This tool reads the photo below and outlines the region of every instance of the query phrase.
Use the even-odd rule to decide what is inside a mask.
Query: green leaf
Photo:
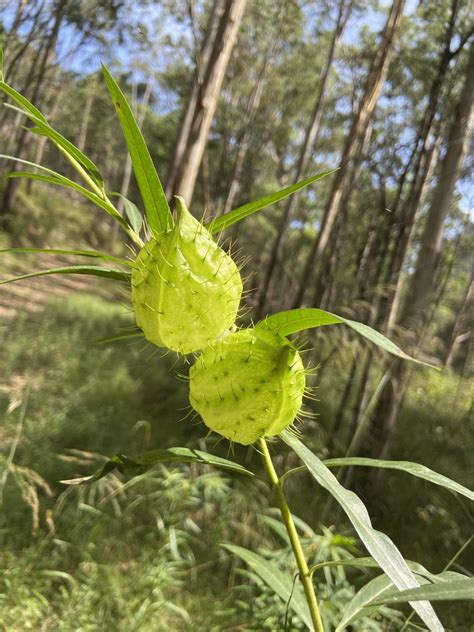
[[[255,553],[239,546],[228,544],[221,545],[235,555],[241,558],[271,589],[282,601],[286,605],[292,594],[289,606],[310,629],[313,629],[310,613],[301,586],[297,583],[293,586],[293,579],[282,572],[278,565],[273,562],[267,560]]]
[[[135,331],[116,335],[104,338],[99,339],[95,341],[95,344],[103,344],[120,341],[139,338],[145,339],[143,333],[140,329],[139,331]]]
[[[376,467],[403,471],[416,477],[424,479],[432,483],[458,493],[474,501],[474,492],[449,478],[437,473],[423,465],[407,461],[390,461],[360,457],[344,457],[324,460],[323,463],[328,467],[353,466]]]
[[[80,150],[71,142],[49,125],[48,121],[40,111],[27,99],[4,82],[0,80],[0,89],[13,99],[20,107],[22,112],[33,122],[36,123],[37,127],[31,128],[31,132],[47,137],[57,145],[73,164],[78,163],[91,179],[93,183],[102,191],[103,185],[103,179],[96,165]]]
[[[96,472],[92,475],[74,479],[59,481],[63,483],[75,485],[87,482],[93,482],[102,478],[112,471],[117,469],[122,473],[134,476],[141,474],[147,470],[162,462],[181,462],[198,463],[210,465],[237,473],[249,476],[255,476],[252,472],[239,464],[229,460],[198,450],[180,447],[165,449],[159,449],[148,451],[136,457],[132,458],[122,455],[114,455]]]
[[[437,583],[429,584],[416,588],[400,591],[393,589],[383,595],[374,602],[374,605],[391,604],[397,604],[407,602],[414,602],[424,600],[436,601],[455,600],[474,600],[474,578],[464,578],[466,579],[451,581],[442,581]]]
[[[58,268],[38,271],[0,281],[0,285],[41,276],[57,274],[69,274],[90,275],[109,278],[111,279],[130,282],[131,273],[126,271],[116,270],[98,266],[69,266]]]
[[[15,247],[13,248],[0,249],[0,253],[17,253],[38,254],[61,255],[71,255],[102,259],[113,262],[130,267],[133,267],[133,263],[130,261],[104,253],[96,251],[65,249],[54,249],[32,248]]]
[[[343,613],[343,617],[336,631],[337,632],[345,630],[347,626],[360,618],[374,614],[380,610],[380,606],[389,603],[386,599],[390,600],[395,595],[399,596],[404,594],[397,589],[386,575],[382,575],[373,579],[363,586],[347,605]],[[408,566],[418,575],[422,578],[420,581],[424,586],[413,590],[417,591],[431,585],[429,582],[435,584],[450,585],[453,583],[463,583],[468,578],[458,573],[447,571],[437,574],[433,574],[429,572],[421,565],[415,562],[407,561]],[[359,566],[367,566],[376,565],[375,561],[370,558],[359,558],[360,562]],[[348,560],[343,563],[350,562],[354,560]],[[408,599],[403,599],[400,601],[408,601]]]
[[[341,317],[321,309],[315,308],[303,308],[279,312],[268,317],[256,325],[256,327],[266,327],[283,336],[287,336],[307,329],[320,327],[325,325],[340,324],[346,324],[359,334],[389,353],[404,359],[413,361],[422,364],[427,364],[413,358],[407,354],[390,340],[380,333],[367,325],[348,319]]]
[[[168,203],[162,185],[139,127],[135,119],[132,111],[124,95],[106,67],[102,65],[103,74],[126,140],[138,186],[142,197],[148,222],[153,233],[157,236],[171,226],[171,215]]]
[[[329,560],[316,564],[310,569],[312,573],[316,572],[321,569],[328,566],[344,566],[366,568],[375,568],[380,569],[381,567],[373,557],[361,557],[357,558],[353,558],[336,560]],[[464,579],[466,576],[459,573],[447,571],[437,574],[432,573],[420,564],[416,562],[408,560],[405,561],[407,565],[415,574],[430,580],[432,582]]]
[[[136,234],[139,234],[142,228],[143,224],[143,217],[140,211],[136,205],[126,197],[119,193],[113,195],[115,195],[119,197],[123,200],[125,213],[129,221],[130,225]]]
[[[4,82],[4,60],[3,47],[0,46],[0,81]]]
[[[366,507],[355,493],[344,488],[326,466],[300,441],[287,430],[280,435],[284,441],[301,459],[317,482],[333,496],[344,511],[348,517],[366,548],[382,569],[390,578],[400,591],[417,587],[418,583],[401,554],[389,537],[373,528]],[[436,632],[444,630],[436,614],[428,602],[412,603],[413,607],[424,622],[430,629]]]
[[[95,205],[104,210],[125,228],[128,229],[128,225],[122,217],[112,205],[101,198],[96,194],[75,182],[59,174],[52,175],[48,175],[25,171],[17,171],[8,174],[8,178],[27,178],[44,182],[58,186],[62,186],[68,188],[73,189],[79,192],[85,197],[94,203]]]
[[[12,98],[20,107],[25,114],[30,115],[41,121],[45,124],[48,125],[47,119],[44,116],[31,102],[18,92],[14,89],[4,82],[3,77],[0,81],[0,89],[6,94]]]
[[[286,198],[299,190],[333,173],[338,169],[333,169],[307,178],[295,184],[276,192],[244,205],[208,222],[207,227],[211,234],[221,231],[253,214]]]
[[[362,587],[347,605],[344,610],[341,620],[336,628],[336,632],[343,632],[347,630],[347,626],[361,618],[374,613],[378,610],[378,606],[373,606],[373,601],[381,598],[393,588],[393,584],[389,577],[385,575],[380,575],[370,581]]]
[[[41,136],[45,136],[54,142],[63,152],[73,165],[75,161],[85,170],[95,184],[102,190],[104,185],[103,179],[95,163],[91,160],[69,140],[50,126],[39,123],[35,118],[30,116],[30,119],[37,122],[38,126],[31,128],[31,132]]]

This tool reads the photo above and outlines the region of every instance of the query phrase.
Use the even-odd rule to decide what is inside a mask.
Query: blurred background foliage
[[[317,172],[340,165],[338,174],[228,231],[246,262],[248,319],[297,305],[315,305],[366,322],[390,335],[408,351],[443,368],[438,372],[415,365],[400,368],[341,328],[324,328],[303,340],[319,401],[306,405],[317,417],[304,423],[304,436],[320,457],[356,454],[417,461],[472,487],[472,372],[472,155],[468,154],[470,125],[455,125],[472,116],[472,104],[466,108],[466,83],[472,72],[472,25],[469,2],[458,0],[392,2],[283,0],[148,1],[0,0],[0,42],[4,46],[6,79],[42,109],[55,126],[99,164],[110,191],[120,191],[142,208],[137,188],[126,161],[126,148],[98,67],[105,60],[133,103],[154,161],[170,195],[196,180],[186,195],[196,216],[218,214]],[[188,415],[187,386],[175,374],[187,372],[187,363],[141,342],[95,344],[133,324],[128,295],[104,281],[50,276],[0,288],[0,625],[6,630],[263,630],[304,629],[251,571],[219,545],[228,542],[256,550],[290,573],[292,561],[265,485],[199,466],[162,466],[130,481],[115,473],[89,486],[68,488],[58,481],[90,473],[114,453],[133,455],[150,448],[187,445],[229,456],[229,448]],[[472,535],[472,511],[462,499],[398,472],[368,472],[363,468],[339,474],[367,503],[375,526],[389,533],[407,558],[418,560],[435,573],[446,567]],[[0,247],[23,246],[107,249],[118,254],[130,254],[110,220],[71,193],[67,195],[47,185],[5,179],[13,164],[1,161]],[[288,492],[311,562],[361,554],[347,520],[307,476],[300,475],[288,481]],[[25,132],[20,115],[4,106],[0,112],[0,152],[40,162],[71,176],[60,155],[43,140]],[[317,577],[327,620],[334,624],[342,608],[373,573],[333,566]],[[363,619],[352,628],[359,631],[416,629],[403,608]],[[51,265],[52,257],[0,255],[1,278]],[[472,604],[435,606],[447,629],[466,631],[474,616]],[[238,31],[223,69],[219,35],[233,23]],[[260,467],[254,450],[235,446],[232,458],[257,471]],[[188,111],[194,130],[178,163],[176,146]],[[473,546],[468,545],[451,566],[467,573],[472,566]],[[298,464],[281,446],[275,445],[275,462],[280,471]],[[181,173],[197,146],[197,172]],[[211,70],[223,70],[221,86],[210,85]],[[453,164],[450,148],[461,141],[462,158]],[[390,39],[385,23],[399,18]],[[214,107],[207,132],[201,123]]]

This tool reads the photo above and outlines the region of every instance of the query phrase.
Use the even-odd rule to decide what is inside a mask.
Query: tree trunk
[[[241,185],[240,180],[245,157],[246,157],[252,135],[252,125],[258,110],[264,87],[264,81],[267,70],[273,59],[278,42],[278,39],[273,32],[269,34],[271,42],[267,47],[263,61],[254,86],[250,94],[241,127],[242,131],[240,137],[233,173],[223,209],[222,213],[225,214],[231,210]]]
[[[328,80],[338,46],[353,7],[353,0],[340,0],[337,19],[335,28],[333,32],[326,60],[318,86],[317,94],[301,151],[292,181],[293,185],[301,180],[304,176],[314,148],[316,144],[321,124],[323,112],[323,104]],[[262,316],[268,300],[273,276],[285,242],[286,231],[299,199],[295,196],[290,196],[285,206],[280,220],[276,237],[272,247],[264,278],[261,287],[257,311],[260,318]]]
[[[422,210],[433,175],[434,170],[438,157],[440,147],[441,137],[438,132],[438,134],[426,156],[425,163],[423,171],[420,175],[419,181],[413,189],[414,194],[409,201],[407,216],[401,238],[398,242],[395,269],[392,273],[395,278],[395,286],[392,298],[387,312],[385,316],[385,322],[383,329],[387,336],[390,336],[396,324],[398,317],[407,273],[403,266],[407,255],[411,250],[415,235],[415,230],[417,223],[417,218]]]
[[[92,108],[95,97],[96,81],[96,75],[93,75],[92,79],[87,86],[87,93],[81,124],[80,130],[77,141],[77,147],[83,152],[86,146],[88,130]]]
[[[188,144],[193,120],[197,107],[199,94],[215,40],[217,31],[224,9],[224,0],[214,0],[205,35],[200,51],[196,51],[195,74],[187,101],[186,107],[179,131],[175,146],[173,160],[168,175],[166,183],[165,190],[167,197],[171,198],[175,187],[175,183],[186,148]]]
[[[456,316],[446,353],[445,366],[451,368],[457,350],[460,343],[472,336],[472,327],[469,326],[469,319],[472,320],[472,316],[474,304],[474,274],[471,274],[471,278],[465,292]]]
[[[31,100],[33,103],[37,100],[45,75],[49,59],[53,52],[57,39],[60,27],[64,16],[67,0],[58,0],[55,6],[54,13],[54,21],[45,47],[42,55],[39,60],[37,77],[35,82]],[[18,180],[14,179],[9,179],[6,185],[1,204],[1,211],[4,217],[3,219],[4,225],[8,225],[8,216],[12,207],[16,190],[17,190]],[[25,127],[20,134],[16,156],[21,158],[23,154],[26,136],[28,130]]]
[[[415,340],[420,344],[425,326],[427,306],[433,290],[436,268],[441,250],[445,220],[449,211],[455,188],[463,163],[473,122],[473,107],[474,85],[472,78],[474,74],[474,44],[472,42],[467,65],[464,84],[460,98],[456,107],[453,122],[448,134],[446,154],[440,160],[438,180],[426,218],[425,227],[414,273],[410,280],[405,306],[401,314],[400,325],[413,328]],[[400,410],[409,380],[410,368],[403,362],[396,360],[391,371],[391,389],[384,392],[375,413],[374,418],[377,422],[373,427],[371,456],[387,456],[391,434]]]
[[[403,321],[407,324],[418,321],[422,315],[423,309],[431,291],[435,270],[442,247],[444,222],[449,211],[453,194],[466,153],[474,119],[473,114],[474,82],[474,43],[471,43],[469,58],[466,71],[466,79],[460,99],[455,110],[453,123],[448,136],[446,152],[441,162],[438,181],[426,219],[417,266],[411,281],[403,314]]]
[[[399,30],[404,7],[406,0],[394,0],[383,34],[381,42],[370,69],[365,87],[364,93],[353,121],[349,135],[346,142],[339,168],[334,177],[329,199],[318,235],[309,254],[301,277],[298,291],[294,301],[294,307],[302,306],[311,278],[313,277],[315,264],[319,262],[327,246],[341,202],[347,192],[349,183],[353,176],[353,163],[361,149],[371,117],[383,86],[392,52],[395,39]]]
[[[184,123],[185,128],[179,137],[171,172],[167,185],[167,195],[174,194],[183,196],[189,206],[191,204],[194,187],[212,122],[225,73],[236,39],[247,0],[226,0],[219,24],[206,65],[203,57],[203,74],[202,79],[197,88],[193,87],[191,98],[193,102],[187,109]]]

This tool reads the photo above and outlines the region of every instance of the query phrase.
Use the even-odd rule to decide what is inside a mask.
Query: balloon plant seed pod
[[[146,339],[158,346],[185,354],[195,352],[206,347],[229,329],[236,319],[243,287],[239,269],[230,256],[218,246],[207,229],[189,213],[182,198],[177,198],[177,221],[173,228],[146,243],[136,258],[132,272],[132,299],[137,325],[142,329]]]
[[[207,427],[234,442],[246,445],[254,443],[260,438],[277,435],[293,423],[301,408],[305,387],[305,369],[299,352],[287,339],[264,328],[243,329],[227,334],[207,348],[197,359],[190,371],[190,404],[199,413]]]

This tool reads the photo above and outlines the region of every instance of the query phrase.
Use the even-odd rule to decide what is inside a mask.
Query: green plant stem
[[[265,439],[261,438],[258,443],[261,453],[265,469],[272,486],[276,492],[281,513],[290,541],[299,572],[300,577],[305,593],[313,624],[316,632],[324,632],[324,627],[322,622],[311,576],[293,518],[286,499],[281,479],[278,476],[274,467]]]

